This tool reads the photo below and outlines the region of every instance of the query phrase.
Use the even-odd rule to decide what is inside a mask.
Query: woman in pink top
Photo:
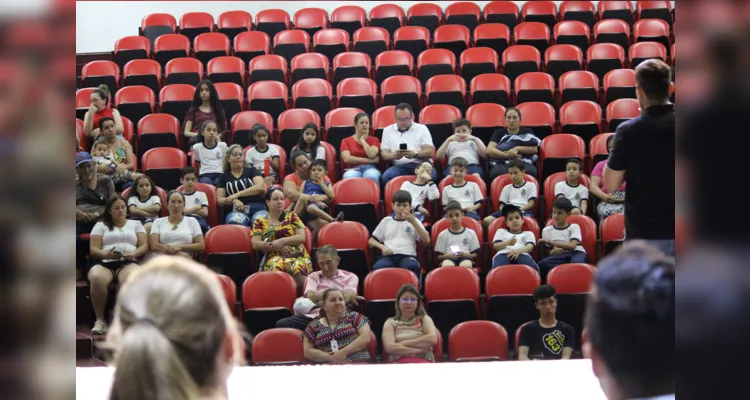
[[[381,172],[377,169],[376,165],[379,161],[380,143],[378,139],[370,134],[370,120],[369,115],[363,112],[355,115],[354,122],[356,131],[354,135],[343,140],[341,144],[341,157],[345,170],[343,175],[343,179],[364,177],[372,180],[379,185],[380,183]]]
[[[590,182],[591,182],[589,190],[599,199],[597,210],[599,217],[602,220],[611,215],[624,212],[624,206],[626,185],[625,181],[618,190],[612,193],[608,193],[605,187],[602,177],[603,170],[608,160],[598,162],[592,172]],[[608,152],[611,150],[614,134],[607,138],[607,146]]]
[[[385,353],[389,355],[389,361],[399,363],[426,363],[435,362],[433,348],[437,343],[437,330],[431,318],[425,313],[420,294],[417,288],[410,284],[404,284],[397,293],[395,309],[397,314],[385,322],[382,334],[382,340]]]

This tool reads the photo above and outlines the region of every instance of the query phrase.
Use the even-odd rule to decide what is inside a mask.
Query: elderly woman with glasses
[[[195,255],[204,251],[205,247],[204,238],[199,223],[195,218],[184,215],[185,203],[185,197],[183,193],[176,190],[173,190],[168,193],[167,198],[169,215],[155,220],[152,225],[149,240],[151,253],[148,256],[149,260],[159,253],[171,255],[178,255],[191,258]]]
[[[425,312],[418,289],[412,285],[406,284],[399,289],[396,298],[395,310],[396,315],[385,322],[382,333],[382,339],[384,350],[389,356],[389,361],[399,363],[430,363],[435,361],[433,352],[433,348],[437,342],[437,330],[433,321]]]
[[[225,220],[226,224],[237,224],[251,227],[256,213],[261,212],[265,213],[265,205],[264,198],[266,190],[262,173],[252,166],[245,167],[245,155],[241,146],[236,144],[228,147],[224,160],[224,172],[216,182],[218,204],[231,208],[232,211],[228,213]]]

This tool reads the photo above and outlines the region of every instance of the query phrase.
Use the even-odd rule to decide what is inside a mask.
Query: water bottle
[[[268,158],[267,157],[264,161],[264,168],[263,172],[265,177],[268,177],[270,173],[271,169],[271,160]]]

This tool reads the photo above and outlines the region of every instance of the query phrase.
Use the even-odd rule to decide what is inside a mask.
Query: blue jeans
[[[413,256],[402,254],[394,254],[390,255],[385,255],[380,257],[375,263],[372,268],[372,270],[387,268],[394,268],[396,267],[410,270],[418,277],[421,283],[421,271],[419,261]]]
[[[236,211],[232,211],[226,215],[225,220],[225,224],[236,224],[245,226],[252,227],[255,219],[256,218],[261,215],[267,215],[267,210],[265,204],[261,203],[249,203],[245,205],[249,207],[249,211],[246,215],[244,212]]]
[[[483,180],[485,179],[484,172],[484,171],[481,165],[471,164],[469,164],[467,169],[467,173],[470,174],[479,174],[480,176]],[[450,165],[445,168],[443,177],[446,177],[450,175],[451,166]]]
[[[546,278],[550,270],[562,264],[573,263],[588,263],[588,257],[586,253],[582,251],[567,251],[562,254],[549,256],[541,260],[539,263],[540,270],[543,282],[546,282]]]
[[[210,226],[207,221],[206,219],[201,216],[195,214],[193,215],[189,215],[194,218],[198,221],[198,222],[204,235],[205,235],[210,228]]]
[[[198,181],[200,183],[209,184],[215,186],[217,181],[222,175],[221,173],[207,173],[199,176]]]
[[[492,266],[493,269],[504,265],[513,264],[522,264],[527,265],[539,271],[539,267],[537,264],[529,254],[522,254],[515,260],[510,260],[507,256],[508,253],[501,254],[497,254],[493,257]]]
[[[675,256],[675,240],[660,240],[652,239],[648,240],[642,239],[637,239],[627,240],[627,237],[623,245],[623,246],[627,246],[630,242],[642,241],[651,246],[673,257]]]
[[[353,168],[345,170],[342,179],[355,178],[361,178],[363,177],[374,181],[379,186],[380,183],[381,173],[373,164],[366,164]]]
[[[420,164],[416,163],[408,163],[410,164],[398,165],[394,165],[387,169],[382,176],[383,185],[385,186],[388,182],[394,178],[399,176],[410,175],[414,175],[416,167]],[[432,177],[433,181],[437,181],[437,171],[433,167],[432,172]],[[387,201],[391,201],[388,198]]]

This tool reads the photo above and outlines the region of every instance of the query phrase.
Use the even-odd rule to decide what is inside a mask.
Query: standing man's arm
[[[627,143],[627,133],[621,130],[622,126],[618,126],[613,143],[611,151],[609,155],[607,163],[603,171],[603,178],[605,187],[609,193],[613,193],[621,186],[624,181],[629,157]]]

